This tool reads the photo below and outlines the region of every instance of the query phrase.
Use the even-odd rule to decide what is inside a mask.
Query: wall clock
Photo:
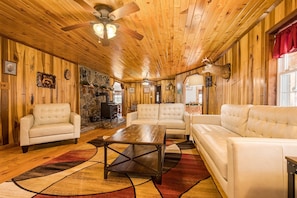
[[[67,81],[68,80],[71,78],[71,73],[69,69],[66,69],[64,72],[64,77]]]

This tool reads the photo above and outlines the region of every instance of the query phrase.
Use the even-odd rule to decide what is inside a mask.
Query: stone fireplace
[[[99,120],[101,116],[101,103],[109,102],[109,94],[111,93],[110,89],[109,80],[110,82],[109,76],[105,75],[93,70],[83,66],[80,66],[80,105],[81,123],[82,127],[87,126],[92,122],[100,121]]]

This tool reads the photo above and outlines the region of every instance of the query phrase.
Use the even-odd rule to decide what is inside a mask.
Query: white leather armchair
[[[55,104],[36,104],[33,110],[33,114],[26,115],[20,119],[20,145],[24,153],[28,152],[29,145],[70,139],[74,139],[76,144],[80,135],[81,117],[76,113],[70,111],[70,105],[67,103],[59,103]]]

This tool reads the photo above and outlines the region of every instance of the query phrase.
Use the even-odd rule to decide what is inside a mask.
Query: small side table
[[[297,157],[291,157],[287,156],[285,157],[287,160],[287,164],[288,180],[288,198],[295,198],[295,175],[297,172]]]

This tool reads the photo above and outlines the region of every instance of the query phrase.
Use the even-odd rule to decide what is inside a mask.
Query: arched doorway
[[[201,75],[196,74],[188,76],[187,77],[184,82],[185,92],[185,96],[184,100],[186,105],[186,111],[190,113],[194,113],[201,114],[203,113],[203,93],[204,77]]]

